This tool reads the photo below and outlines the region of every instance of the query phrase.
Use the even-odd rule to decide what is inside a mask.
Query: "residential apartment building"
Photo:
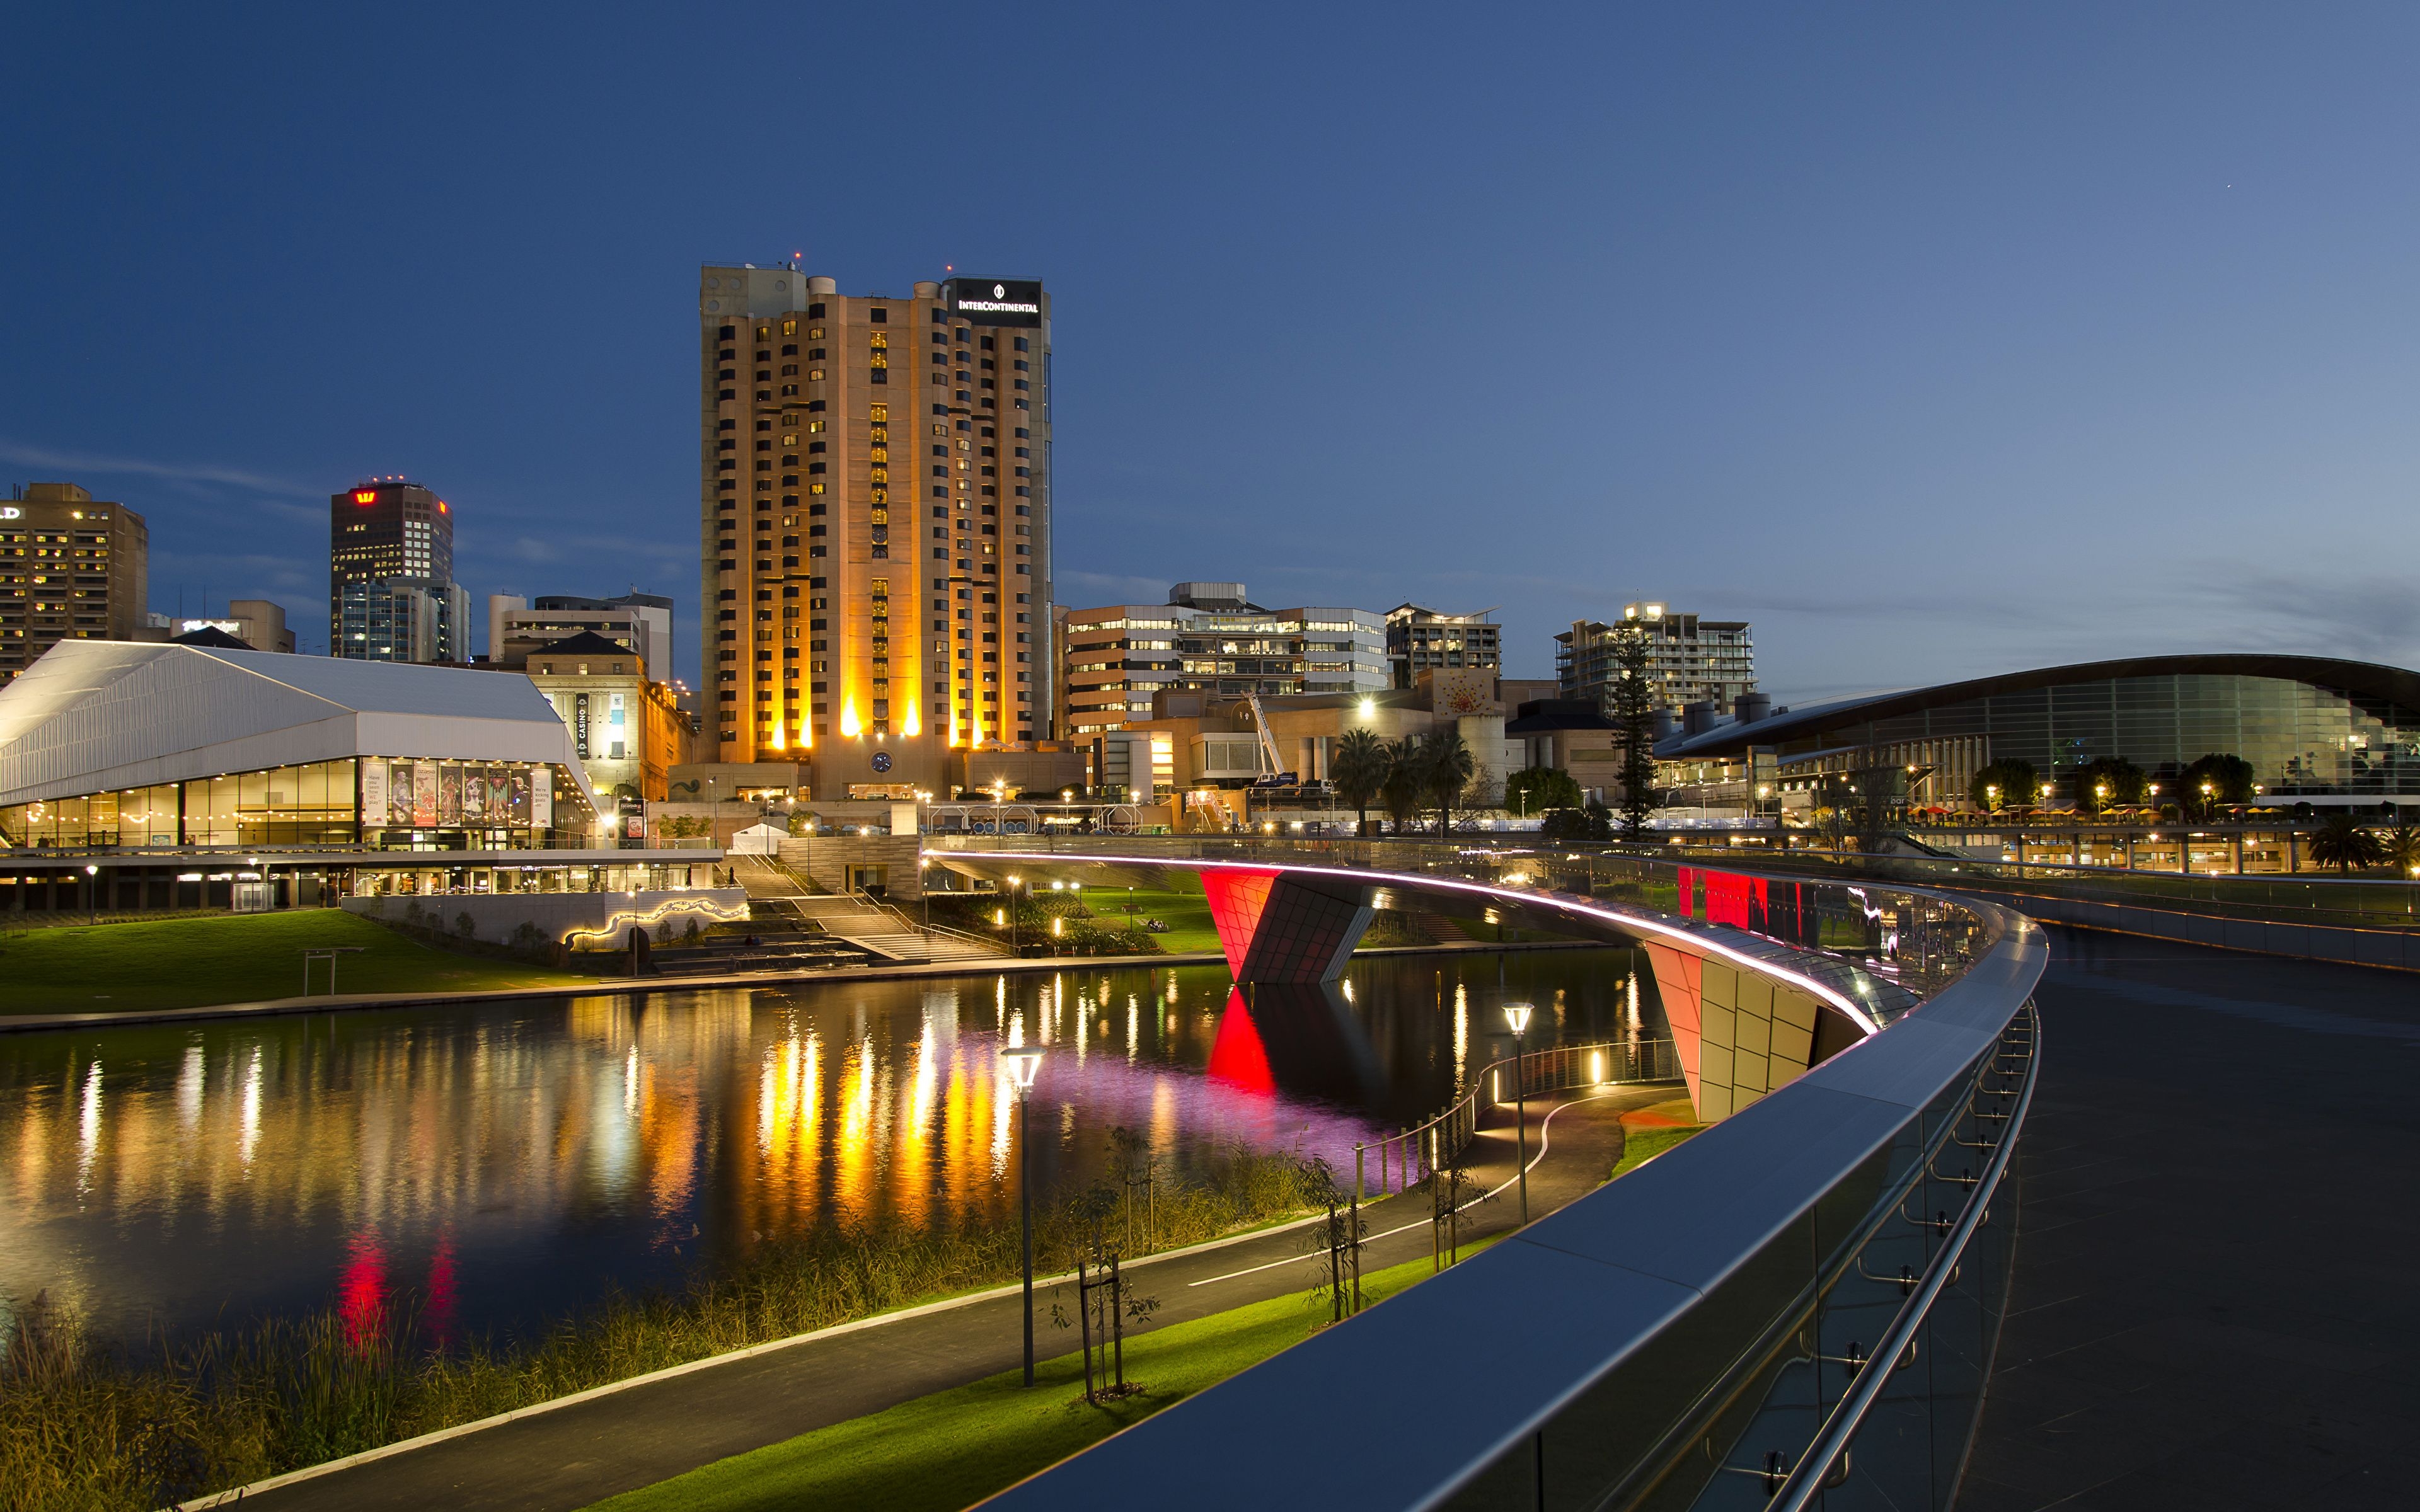
[[[1062,684],[1066,703],[1060,726],[1063,738],[1082,742],[1151,717],[1154,693],[1171,690],[1268,697],[1381,691],[1390,687],[1384,618],[1371,611],[1335,607],[1263,608],[1249,601],[1243,582],[1190,582],[1174,585],[1165,605],[1124,605],[1068,611],[1064,617]]]
[[[1655,705],[1679,719],[1692,702],[1712,701],[1726,710],[1755,687],[1752,638],[1748,622],[1708,621],[1696,614],[1672,611],[1663,603],[1641,602],[1625,605],[1621,625],[1638,625],[1647,636],[1649,674],[1655,689]],[[1609,713],[1618,667],[1614,653],[1616,625],[1584,620],[1556,638],[1559,696],[1563,699],[1591,699]]]
[[[135,640],[147,627],[147,530],[143,517],[118,503],[95,500],[86,489],[70,483],[35,483],[14,489],[0,512],[0,684],[7,683],[61,640]]]
[[[673,637],[674,600],[668,596],[634,592],[609,599],[543,594],[531,603],[513,595],[489,595],[489,661],[498,667],[519,668],[537,648],[584,633],[593,633],[638,654],[650,679],[670,685],[676,680]]]
[[[454,581],[453,520],[449,504],[426,486],[398,477],[372,479],[331,496],[331,654],[340,658],[411,662],[469,662],[471,654],[468,596]]]
[[[1420,671],[1446,668],[1501,669],[1500,628],[1488,618],[1493,609],[1459,615],[1450,615],[1405,602],[1386,614],[1387,652],[1396,689],[1415,687]]]
[[[797,269],[710,265],[701,270],[701,525],[706,733],[721,763],[811,761],[816,797],[883,796],[944,786],[952,751],[1037,740],[1051,730],[1050,301],[1039,282],[967,278],[915,284],[908,297],[839,294],[835,281]]]

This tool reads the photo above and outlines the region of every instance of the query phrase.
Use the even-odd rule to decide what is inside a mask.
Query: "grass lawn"
[[[595,980],[505,960],[454,954],[337,909],[311,909],[261,915],[223,915],[103,924],[90,927],[53,926],[0,935],[0,1014],[167,1009],[294,996],[302,989],[302,949],[361,946],[339,960],[337,985],[345,993],[447,991],[582,983]],[[325,992],[325,964],[313,964],[314,988]]]
[[[597,1512],[752,1512],[788,1509],[881,1507],[887,1512],[956,1512],[1309,1336],[1328,1317],[1326,1308],[1291,1294],[1203,1319],[1128,1336],[1125,1350],[1127,1381],[1142,1384],[1144,1394],[1098,1409],[1083,1403],[1081,1356],[1073,1353],[1037,1365],[1037,1385],[1029,1392],[1015,1370],[729,1458],[597,1504]],[[1364,1275],[1364,1298],[1391,1295],[1432,1274],[1430,1261],[1420,1260]]]
[[[1109,922],[1126,919],[1125,906],[1129,901],[1138,906],[1137,919],[1155,918],[1169,926],[1168,932],[1153,936],[1164,951],[1174,953],[1218,950],[1221,949],[1205,897],[1198,887],[1187,889],[1160,890],[1103,886],[1085,889],[1085,905],[1097,917]]]

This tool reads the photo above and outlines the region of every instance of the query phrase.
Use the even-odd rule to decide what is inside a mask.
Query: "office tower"
[[[1655,689],[1654,704],[1680,718],[1692,702],[1710,701],[1725,711],[1756,688],[1749,623],[1705,621],[1696,614],[1669,611],[1663,603],[1643,602],[1625,605],[1622,624],[1641,625],[1647,638],[1649,675]],[[1617,671],[1613,639],[1615,626],[1585,620],[1556,637],[1559,692],[1563,699],[1591,699],[1609,712],[1612,687]]]
[[[0,506],[0,684],[11,680],[58,640],[72,639],[132,640],[147,627],[147,530],[143,517],[116,502],[96,501],[86,489],[69,483],[34,483],[13,490],[8,503]]]
[[[835,281],[789,268],[707,266],[701,270],[702,690],[711,691],[706,733],[721,762],[812,762],[817,797],[941,789],[953,776],[948,751],[1046,737],[1050,728],[1049,300],[1038,282],[963,278],[914,285],[908,298],[838,294]]]
[[[468,595],[455,582],[453,573],[453,520],[449,505],[424,486],[396,477],[365,482],[331,496],[331,655],[350,659],[468,662],[471,654]]]
[[[1387,650],[1395,688],[1414,687],[1420,671],[1447,668],[1500,669],[1500,628],[1488,618],[1493,609],[1453,616],[1405,602],[1386,615]]]
[[[646,678],[665,685],[674,682],[673,600],[669,597],[634,592],[607,599],[558,594],[540,596],[528,608],[518,597],[489,596],[490,662],[501,667],[522,668],[535,649],[587,632],[627,647],[641,656]]]
[[[1337,607],[1263,608],[1248,601],[1245,583],[1186,582],[1173,586],[1165,606],[1125,605],[1068,611],[1064,617],[1062,681],[1066,702],[1060,721],[1064,739],[1084,740],[1153,716],[1153,694],[1164,690],[1193,690],[1234,696],[1252,693],[1264,697],[1378,691],[1389,687],[1383,619],[1371,611]]]

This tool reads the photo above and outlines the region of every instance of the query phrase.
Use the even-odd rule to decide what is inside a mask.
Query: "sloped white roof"
[[[593,806],[596,802],[568,732],[552,705],[523,674],[166,644],[65,640],[0,691],[0,805],[318,761],[367,756],[556,764],[569,770]]]

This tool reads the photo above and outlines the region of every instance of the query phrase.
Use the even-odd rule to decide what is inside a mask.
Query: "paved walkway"
[[[876,1326],[815,1335],[805,1342],[621,1391],[245,1497],[241,1504],[272,1512],[364,1512],[435,1506],[501,1512],[566,1512],[736,1454],[1016,1367],[1021,1357],[1020,1299],[1012,1292]],[[1141,1262],[1131,1268],[1141,1292],[1158,1298],[1160,1326],[1312,1288],[1326,1265],[1305,1254],[1307,1237],[1296,1228]],[[1677,1083],[1534,1098],[1528,1103],[1529,1205],[1533,1220],[1596,1188],[1621,1154],[1620,1114],[1682,1095]],[[1464,1242],[1516,1225],[1512,1115],[1509,1105],[1479,1134],[1470,1169],[1481,1191],[1503,1190],[1462,1215]],[[1419,1258],[1431,1253],[1430,1198],[1417,1193],[1366,1204],[1365,1272]],[[1052,1288],[1037,1288],[1038,1350],[1051,1357],[1073,1349],[1047,1322]]]
[[[2010,1306],[1958,1512],[2079,1512],[2152,1507],[2360,1509],[2420,1505],[2412,1465],[2420,1443],[2420,992],[2404,973],[2225,952],[2160,941],[2053,928],[2054,960],[2037,994],[2045,1025],[2042,1075],[2020,1156],[2023,1196]]]

